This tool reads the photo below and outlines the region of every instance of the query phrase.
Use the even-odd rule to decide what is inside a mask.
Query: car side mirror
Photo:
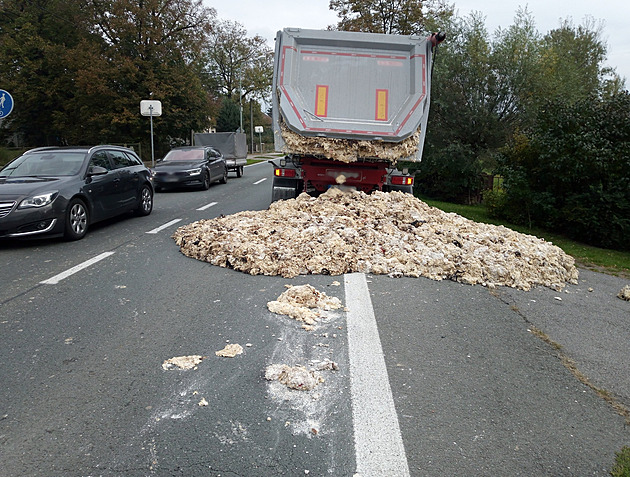
[[[107,169],[101,166],[93,166],[89,169],[88,174],[89,176],[104,175],[108,173]]]

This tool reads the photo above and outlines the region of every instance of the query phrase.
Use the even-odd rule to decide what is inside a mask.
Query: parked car
[[[208,146],[191,146],[171,149],[152,169],[154,186],[157,191],[168,188],[194,187],[203,190],[207,190],[212,182],[217,181],[226,184],[228,176],[228,170],[225,159],[218,149]]]
[[[141,216],[149,215],[153,207],[153,188],[150,171],[132,150],[115,146],[96,146],[92,147],[49,147],[32,149],[12,161],[0,170],[0,237],[29,237],[54,235],[63,236],[70,241],[83,238],[92,223],[132,211]]]

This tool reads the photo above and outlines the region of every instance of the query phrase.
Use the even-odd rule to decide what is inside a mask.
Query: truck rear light
[[[274,175],[277,177],[296,177],[296,170],[294,169],[287,169],[275,168],[274,171]]]
[[[413,177],[407,176],[392,176],[391,179],[391,183],[394,185],[404,185],[406,186],[413,185]]]

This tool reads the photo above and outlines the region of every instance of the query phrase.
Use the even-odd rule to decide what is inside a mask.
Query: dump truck
[[[286,154],[278,161],[272,161],[274,169],[272,201],[293,198],[303,192],[317,194],[331,187],[352,188],[369,193],[374,190],[412,192],[414,178],[404,166],[405,162],[417,162],[421,159],[429,111],[432,60],[435,49],[444,38],[443,32],[426,36],[410,36],[286,28],[276,34],[272,103],[272,122],[275,150]]]
[[[220,132],[218,133],[195,133],[193,137],[194,142],[193,145],[202,146],[211,146],[219,150],[225,159],[228,170],[236,172],[236,177],[242,177],[244,171],[244,167],[247,163],[247,151],[246,134],[233,132]]]

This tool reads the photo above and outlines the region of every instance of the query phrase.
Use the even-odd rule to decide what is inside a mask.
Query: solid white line
[[[94,264],[114,254],[114,252],[105,252],[72,268],[71,268],[49,279],[39,282],[42,284],[50,284],[52,285],[57,284],[64,279]]]
[[[208,204],[197,209],[195,210],[199,211],[203,211],[217,204],[217,202],[212,202]]]
[[[358,273],[344,275],[347,316],[347,324],[350,370],[350,376],[354,430],[355,449],[357,465],[356,473],[362,477],[390,476],[405,477],[410,475],[406,456],[393,399],[375,317],[365,275]]]
[[[156,234],[161,231],[167,228],[176,223],[180,222],[183,219],[175,219],[161,226],[145,233],[150,234]]]
[[[261,183],[267,180],[267,178],[262,178],[264,179],[261,179],[253,183],[253,185],[256,185]]]

